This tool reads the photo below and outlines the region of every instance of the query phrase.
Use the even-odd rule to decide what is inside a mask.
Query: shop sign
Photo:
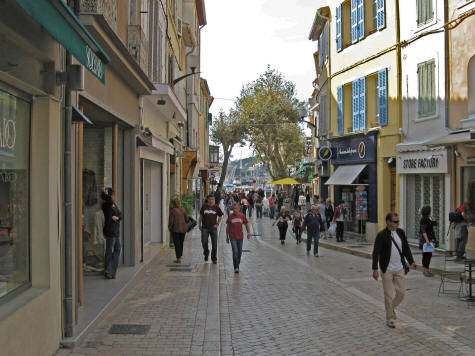
[[[331,141],[333,150],[332,163],[338,165],[345,164],[349,164],[372,163],[376,161],[376,146],[375,144],[376,136],[372,135],[353,135],[351,136],[347,136],[336,138]]]
[[[12,153],[14,150],[16,139],[16,125],[15,121],[11,119],[3,118],[0,122],[0,150],[4,152],[8,152]]]
[[[323,161],[327,161],[331,159],[333,154],[332,155],[332,150],[330,147],[326,146],[323,146],[319,148],[318,153],[318,157]]]
[[[447,150],[438,150],[435,151],[411,152],[399,154],[397,158],[397,173],[402,174],[417,174],[440,173],[448,173],[447,154]]]

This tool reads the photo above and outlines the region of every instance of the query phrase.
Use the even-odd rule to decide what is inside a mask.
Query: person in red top
[[[250,239],[250,230],[249,226],[248,221],[245,215],[240,212],[239,204],[233,205],[233,212],[229,215],[227,219],[226,238],[226,242],[231,244],[233,254],[233,258],[234,272],[239,274],[239,267],[242,253],[243,239],[244,239],[242,226],[245,225],[247,232],[247,238]]]

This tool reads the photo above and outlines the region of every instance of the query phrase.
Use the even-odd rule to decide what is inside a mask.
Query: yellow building
[[[330,1],[330,38],[327,45],[329,55],[331,59],[331,101],[330,105],[331,119],[329,140],[332,151],[332,175],[326,183],[334,188],[332,194],[334,202],[345,201],[348,208],[348,217],[345,230],[366,235],[368,240],[373,240],[377,232],[385,226],[385,214],[390,211],[398,211],[397,196],[397,183],[395,166],[396,144],[400,142],[398,131],[400,124],[400,72],[399,53],[396,45],[399,35],[397,1],[346,0],[348,1]]]
[[[200,102],[200,114],[198,136],[199,134],[199,175],[200,179],[199,188],[200,202],[210,193],[210,175],[209,152],[209,131],[212,120],[209,110],[214,98],[211,96],[207,81],[201,78],[200,82],[201,86],[200,91],[201,91]]]

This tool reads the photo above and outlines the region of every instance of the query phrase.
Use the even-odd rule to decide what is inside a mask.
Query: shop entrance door
[[[162,232],[163,222],[162,211],[163,213],[162,188],[162,164],[147,160],[143,160],[143,177],[142,181],[143,187],[142,205],[143,219],[143,243],[145,245],[151,242],[163,242],[163,236]]]

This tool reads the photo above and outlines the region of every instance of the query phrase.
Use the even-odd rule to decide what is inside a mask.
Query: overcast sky
[[[325,1],[313,0],[205,0],[207,24],[202,30],[201,76],[207,80],[212,95],[216,98],[210,110],[215,116],[221,109],[228,111],[233,105],[233,100],[238,96],[243,85],[256,79],[266,70],[268,64],[279,71],[289,80],[295,83],[298,99],[305,100],[310,97],[312,90],[312,82],[315,77],[315,73],[312,54],[316,51],[316,43],[307,39],[309,34],[316,10]],[[245,158],[250,155],[250,149],[233,149],[233,159]]]

